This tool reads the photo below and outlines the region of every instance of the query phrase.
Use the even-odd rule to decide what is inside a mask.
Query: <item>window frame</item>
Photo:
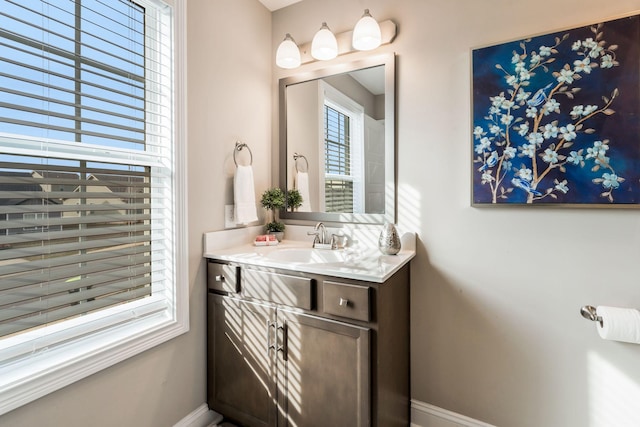
[[[30,402],[156,346],[189,331],[188,231],[187,225],[186,140],[186,0],[171,0],[167,3],[161,0],[135,0],[136,2],[159,8],[170,8],[172,13],[173,71],[169,78],[173,80],[173,187],[174,191],[173,208],[175,221],[174,278],[171,289],[165,291],[170,293],[170,307],[133,322],[128,322],[86,335],[82,334],[84,323],[82,318],[68,320],[65,325],[76,328],[76,339],[65,344],[35,352],[25,357],[0,360],[0,415],[8,412]],[[101,321],[101,317],[118,316],[118,307],[104,310],[92,318],[94,322],[93,327]],[[46,328],[48,333],[53,334],[66,332],[55,328]],[[118,318],[111,317],[110,323]]]
[[[319,170],[323,171],[322,179],[319,183],[319,191],[321,203],[321,211],[326,212],[325,199],[326,201],[325,181],[334,180],[349,181],[353,183],[353,213],[364,213],[365,202],[364,179],[364,164],[359,161],[364,158],[364,118],[365,112],[364,107],[343,93],[324,81],[320,81],[319,109],[322,126],[320,132],[319,157],[320,161]],[[326,131],[324,125],[325,105],[348,117],[350,121],[350,143],[351,175],[334,175],[325,173],[325,135]]]

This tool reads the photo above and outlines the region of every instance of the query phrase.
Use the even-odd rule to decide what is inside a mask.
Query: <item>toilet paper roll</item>
[[[602,318],[602,322],[597,322],[597,327],[600,337],[604,339],[624,342],[640,344],[640,311],[634,309],[603,306],[597,306],[596,314]]]

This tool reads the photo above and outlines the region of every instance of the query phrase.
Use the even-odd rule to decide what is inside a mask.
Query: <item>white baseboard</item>
[[[430,404],[415,400],[411,400],[411,427],[495,427],[495,426],[438,407]],[[174,425],[174,427],[206,427],[215,422],[219,422],[222,417],[214,411],[210,411],[206,403],[197,408]]]
[[[496,427],[490,424],[482,422],[430,404],[415,400],[411,400],[411,427]]]
[[[204,403],[197,408],[174,425],[174,427],[207,427],[222,420],[222,416],[214,411],[210,411],[207,404]]]

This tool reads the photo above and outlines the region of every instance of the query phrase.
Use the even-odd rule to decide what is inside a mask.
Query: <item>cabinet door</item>
[[[208,404],[213,409],[245,426],[275,426],[277,421],[276,407],[275,358],[275,309],[271,306],[239,300],[209,293],[208,300]]]
[[[278,400],[280,411],[279,426],[302,427],[361,427],[370,425],[370,330],[364,328],[307,315],[278,310],[278,323],[284,327],[279,331],[278,344],[283,350],[278,357]]]

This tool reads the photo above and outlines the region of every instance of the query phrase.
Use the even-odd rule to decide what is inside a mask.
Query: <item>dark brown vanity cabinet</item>
[[[213,262],[208,260],[208,405],[242,426],[352,427],[377,426],[407,426],[409,421],[408,272],[407,265],[386,282],[380,284],[301,273]],[[238,288],[218,285],[221,271],[238,280]]]

